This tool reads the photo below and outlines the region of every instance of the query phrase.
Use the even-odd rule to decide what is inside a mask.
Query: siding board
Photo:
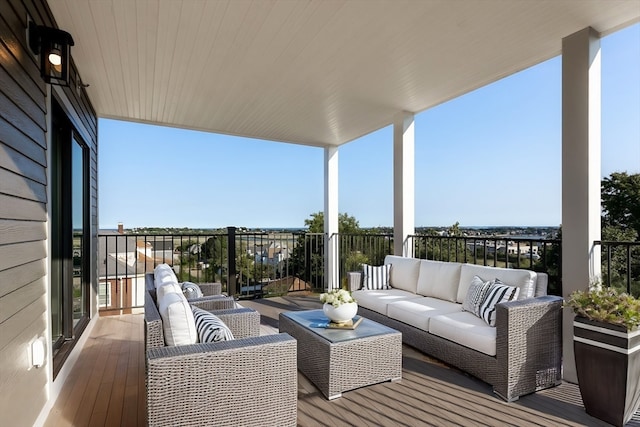
[[[15,338],[19,336],[26,327],[35,321],[39,321],[40,317],[46,312],[46,296],[43,294],[40,298],[19,310],[12,316],[0,324],[0,351],[3,352],[5,347],[11,343]],[[20,361],[19,365],[24,365],[24,361]]]
[[[27,242],[0,246],[0,271],[19,265],[42,259],[46,257],[45,241],[37,241],[35,242]]]
[[[25,178],[15,173],[2,168],[0,168],[0,193],[11,194],[26,199],[46,203],[46,187],[42,184]]]
[[[10,123],[0,116],[0,142],[20,153],[41,165],[46,167],[46,152],[45,147],[40,145],[35,141],[31,139]]]
[[[21,220],[46,221],[47,218],[46,207],[44,203],[36,202],[6,195],[0,194],[0,219],[14,219]]]
[[[8,319],[16,314],[19,310],[19,308],[28,306],[44,296],[46,291],[45,277],[41,277],[30,283],[28,283],[5,295],[0,300],[0,325]]]
[[[26,11],[20,2],[11,0],[12,8],[4,2],[0,2],[0,16],[7,25],[0,25],[0,39],[21,66],[21,70],[9,70],[12,76],[15,74],[24,74],[15,79],[29,78],[39,89],[43,97],[46,91],[45,83],[40,77],[40,73],[36,63],[36,57],[27,49],[26,40]],[[44,101],[42,107],[44,111]]]
[[[14,103],[1,92],[0,93],[0,115],[2,116],[8,121],[18,128],[29,137],[35,140],[42,140],[44,137],[45,125],[44,121],[38,123],[36,119],[28,116],[28,114],[16,107]]]
[[[14,79],[10,78],[5,68],[0,67],[0,92],[8,99],[14,100],[15,103],[18,108],[25,113],[42,128],[44,128],[46,123],[44,111],[41,110],[37,102],[29,96],[16,96],[17,94],[24,95],[24,90]]]
[[[33,282],[39,278],[45,276],[46,272],[45,260],[39,259],[34,261],[5,270],[0,272],[0,297],[12,292],[27,283]]]
[[[0,167],[16,173],[42,184],[46,184],[46,171],[44,166],[32,160],[21,153],[0,142]]]

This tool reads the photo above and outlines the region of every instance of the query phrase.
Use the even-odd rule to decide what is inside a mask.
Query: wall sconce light
[[[28,38],[29,46],[33,53],[40,56],[40,69],[41,75],[46,83],[63,86],[69,86],[70,52],[70,47],[74,45],[73,38],[68,32],[53,28],[37,25],[33,21],[29,21],[28,28]]]

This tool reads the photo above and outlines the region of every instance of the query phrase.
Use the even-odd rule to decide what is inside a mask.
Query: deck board
[[[523,397],[516,402],[508,403],[496,397],[489,385],[454,368],[449,367],[408,346],[403,346],[403,379],[398,382],[387,382],[344,393],[342,398],[328,401],[303,374],[298,375],[298,426],[450,426],[454,425],[475,426],[607,426],[607,424],[585,414],[577,385],[567,383]],[[140,313],[99,318],[73,370],[52,409],[45,426],[146,426],[143,339],[143,317]],[[269,300],[241,301],[242,305],[261,311],[263,323],[261,333],[266,334],[277,332],[277,322],[279,311],[316,308],[318,303],[310,299],[286,297]],[[636,415],[626,427],[640,427],[640,413]]]

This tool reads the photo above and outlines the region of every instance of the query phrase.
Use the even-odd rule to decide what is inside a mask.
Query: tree
[[[636,231],[636,239],[640,234],[640,174],[635,174],[629,175],[625,172],[614,172],[610,176],[603,179],[601,185],[602,223],[603,227],[611,226],[615,227],[630,228]]]
[[[350,216],[346,213],[340,213],[338,217],[339,233],[342,234],[355,234],[361,232],[358,222],[354,216]],[[312,213],[310,218],[305,220],[305,225],[308,229],[309,233],[324,233],[324,213],[320,211],[321,212]]]

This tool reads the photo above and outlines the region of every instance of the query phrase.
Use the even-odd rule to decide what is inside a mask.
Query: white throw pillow
[[[194,318],[189,304],[181,291],[177,292],[172,292],[165,294],[163,298],[158,301],[159,307],[159,312],[162,319],[164,335],[167,346],[176,346],[196,343],[198,339]]]
[[[363,288],[367,290],[379,290],[390,289],[389,282],[391,264],[387,264],[380,266],[373,266],[366,264],[362,264],[364,277],[363,282]]]
[[[165,264],[159,264],[154,270],[154,285],[156,289],[166,284],[174,283],[178,284],[177,278],[172,268],[168,264],[164,263]]]
[[[192,310],[199,339],[199,342],[203,343],[233,340],[234,337],[231,331],[223,321],[213,314],[205,310],[192,306]]]
[[[196,284],[192,282],[183,282],[182,285],[182,291],[185,296],[187,300],[196,298],[200,298],[203,297],[203,293],[199,286]]]
[[[499,279],[495,279],[493,283],[490,287],[484,300],[480,307],[480,317],[489,325],[495,328],[496,322],[496,305],[499,303],[518,299],[519,287],[504,285]]]
[[[486,297],[490,288],[493,283],[492,281],[484,281],[483,279],[476,275],[472,280],[468,291],[462,306],[462,310],[470,312],[479,317],[480,317],[480,308]]]

